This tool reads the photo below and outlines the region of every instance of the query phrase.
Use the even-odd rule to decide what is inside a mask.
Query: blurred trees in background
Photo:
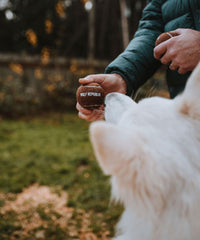
[[[146,0],[0,0],[0,114],[10,116],[20,116],[24,114],[37,113],[43,111],[65,111],[69,109],[75,109],[76,100],[75,95],[79,78],[92,73],[102,73],[109,62],[122,52],[127,43],[133,36],[137,28],[138,22],[141,16],[142,10],[146,4]]]
[[[112,59],[123,50],[123,40],[121,20],[123,19],[123,11],[128,23],[128,34],[131,39],[137,27],[141,12],[145,5],[146,0],[58,0],[0,0],[0,52],[24,53],[31,54],[49,54],[53,56],[75,57],[88,58],[88,46],[89,26],[89,14],[95,10],[94,17],[94,56],[98,59]],[[120,2],[125,2],[126,5],[122,12],[120,9]]]

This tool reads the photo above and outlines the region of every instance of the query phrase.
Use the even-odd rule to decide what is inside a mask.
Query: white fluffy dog
[[[114,93],[107,95],[106,100],[106,121],[101,121],[92,123],[90,129],[90,135],[94,150],[99,163],[105,174],[112,176],[111,180],[112,186],[112,196],[123,203],[125,210],[118,225],[118,234],[115,240],[200,240],[200,63],[194,71],[188,81],[184,92],[173,100],[156,97],[145,99],[137,104],[130,98],[122,94]]]

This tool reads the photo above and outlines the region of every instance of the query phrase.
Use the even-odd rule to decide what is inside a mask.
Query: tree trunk
[[[129,36],[128,25],[128,21],[126,16],[126,12],[127,8],[126,0],[119,0],[120,5],[121,17],[121,22],[122,32],[123,48],[125,49],[127,46],[129,42]]]
[[[90,0],[92,3],[92,8],[89,12],[89,41],[88,39],[89,49],[88,57],[90,60],[94,59],[95,51],[95,0]]]

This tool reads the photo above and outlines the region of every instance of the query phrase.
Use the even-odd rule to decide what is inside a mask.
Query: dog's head
[[[120,179],[118,185],[139,184],[142,190],[140,183],[144,186],[148,184],[150,178],[154,182],[151,189],[161,188],[162,183],[158,181],[158,176],[162,174],[163,182],[166,185],[165,179],[169,178],[169,174],[180,174],[170,171],[179,171],[183,163],[188,161],[191,155],[198,158],[199,154],[198,150],[191,149],[191,144],[195,144],[196,139],[200,137],[196,128],[200,126],[200,103],[199,99],[200,93],[200,65],[199,65],[192,74],[187,84],[184,92],[179,96],[173,100],[156,97],[148,98],[143,100],[137,104],[130,98],[122,94],[116,93],[112,93],[107,96],[105,101],[106,107],[105,113],[106,121],[98,121],[91,124],[90,129],[90,135],[95,154],[99,163],[105,174],[114,176],[115,179]],[[150,194],[151,190],[145,187],[142,189]]]

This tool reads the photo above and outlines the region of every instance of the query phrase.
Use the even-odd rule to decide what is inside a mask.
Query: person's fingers
[[[78,113],[79,118],[80,118],[89,122],[96,121],[96,120],[100,120],[104,119],[104,111],[100,110],[95,110],[89,115],[85,115],[81,112]]]
[[[170,41],[168,40],[160,44],[154,48],[154,57],[158,60],[160,60],[162,56],[166,53],[167,49],[167,41]]]
[[[90,115],[92,112],[93,111],[85,108],[83,108],[77,101],[76,108],[79,112],[80,112],[85,115]]]
[[[179,65],[174,61],[172,61],[169,66],[170,70],[174,71],[175,70],[179,68]]]
[[[169,55],[170,54],[165,53],[167,54],[163,55],[164,56],[160,58],[160,62],[165,65],[169,65],[171,61],[171,59]]]
[[[89,117],[88,115],[84,115],[83,113],[79,112],[78,113],[78,117],[84,120],[88,121]]]
[[[104,110],[100,109],[96,109],[92,111],[94,112],[88,117],[88,121],[95,121],[104,119]]]
[[[78,113],[79,118],[83,119],[90,122],[93,121],[100,120],[104,119],[104,109],[105,109],[103,105],[101,105],[98,109],[90,110],[84,108],[78,103],[77,102],[76,107],[79,112]]]
[[[189,70],[187,68],[181,67],[179,68],[178,69],[178,73],[181,74],[186,74]]]
[[[180,28],[177,29],[173,31],[170,31],[170,32],[173,36],[174,37],[179,35],[183,33],[184,31],[184,29]]]

